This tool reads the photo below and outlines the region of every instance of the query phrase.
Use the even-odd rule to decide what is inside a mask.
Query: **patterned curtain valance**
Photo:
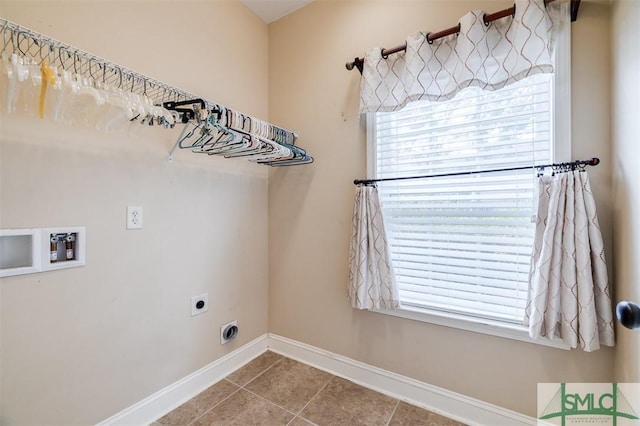
[[[460,19],[460,33],[456,36],[451,36],[428,42],[426,33],[418,33],[409,36],[406,41],[406,51],[386,58],[381,57],[382,48],[370,48],[365,55],[361,85],[360,112],[393,111],[403,108],[407,103],[417,100],[444,101],[452,98],[461,90],[470,86],[477,86],[489,90],[496,90],[534,74],[553,72],[553,43],[560,13],[559,1],[545,5],[544,0],[515,0],[515,17],[491,22],[488,26],[483,23],[484,12],[478,11],[470,12]]]

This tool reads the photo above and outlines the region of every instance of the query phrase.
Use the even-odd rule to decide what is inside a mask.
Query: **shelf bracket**
[[[186,133],[189,125],[188,121],[187,123],[185,123],[183,128],[180,134],[172,148],[169,154],[168,158],[168,162],[173,163],[174,158],[174,154],[179,145],[186,137],[191,136],[189,135],[185,136]]]

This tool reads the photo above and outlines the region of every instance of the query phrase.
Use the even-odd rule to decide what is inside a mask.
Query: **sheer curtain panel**
[[[456,35],[432,41],[427,40],[428,34],[422,32],[408,36],[406,43],[406,51],[383,58],[381,48],[371,48],[366,52],[361,83],[360,112],[395,111],[404,107],[407,103],[417,100],[441,101],[453,98],[461,90],[470,86],[477,86],[487,90],[496,90],[534,74],[553,72],[553,47],[554,33],[558,26],[559,12],[559,1],[545,5],[544,0],[515,0],[515,15],[511,18],[500,19],[485,25],[482,11],[469,12],[459,20],[460,32]]]
[[[532,338],[551,337],[558,334],[569,347],[591,351],[599,349],[600,345],[614,346],[614,339],[611,300],[602,238],[587,172],[574,171],[538,178],[538,211],[529,285],[528,303],[526,308],[525,323]]]
[[[390,257],[378,194],[377,187],[373,186],[363,185],[356,187],[356,193],[352,225],[352,233],[350,247],[350,272],[348,290],[348,294],[352,307],[359,309],[394,309],[399,307],[399,297]]]

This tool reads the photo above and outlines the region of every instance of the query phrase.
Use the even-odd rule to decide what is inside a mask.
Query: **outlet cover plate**
[[[127,216],[126,229],[143,229],[143,208],[140,206],[127,206]]]
[[[208,311],[208,293],[197,296],[191,296],[191,317],[196,316],[204,313]],[[200,301],[204,302],[204,306],[202,308],[198,308],[197,305]]]

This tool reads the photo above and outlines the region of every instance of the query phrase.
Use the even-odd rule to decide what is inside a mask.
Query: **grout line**
[[[298,415],[318,396],[328,385],[336,376],[332,375],[331,376],[331,377],[312,398],[300,409],[296,415]],[[306,420],[304,417],[300,416],[302,418]]]
[[[294,417],[292,418],[296,418],[296,414],[290,410],[284,407],[283,407],[276,403],[262,396],[243,387],[241,389],[265,401],[272,405],[273,405],[293,415]]]
[[[222,382],[224,379],[238,388],[232,392],[226,397],[210,408],[208,409],[195,419],[191,422],[190,421],[189,425],[195,424],[194,423],[204,416],[209,412],[224,402],[236,393],[242,389],[243,388],[228,380],[225,378],[215,384]]]
[[[282,357],[275,362],[253,378],[243,385],[237,384],[233,382],[231,382],[243,388],[251,383],[264,374],[269,370],[275,366],[280,362],[281,362],[284,357]]]
[[[288,425],[294,421],[296,417],[300,417],[307,421],[304,417],[298,416],[298,413],[302,412],[306,407],[331,381],[335,376],[331,375],[331,377],[311,399],[296,413],[270,400],[265,397],[258,394],[250,390],[245,387],[278,363],[284,359],[291,359],[284,356],[277,361],[271,367],[267,368],[264,372],[257,376],[241,388],[249,393],[254,395],[267,402],[293,415],[292,419],[286,424]],[[311,422],[310,423],[315,425],[315,423]]]
[[[214,409],[240,390],[242,389],[246,390],[243,385],[236,383],[228,378],[231,374],[245,367],[243,366],[228,375],[220,381],[215,383],[214,385],[224,380],[228,382],[237,387],[237,389],[230,394],[219,402],[211,407],[198,417],[188,424],[190,425],[193,424],[208,413],[210,411]],[[251,383],[251,382],[281,361],[285,357],[281,357],[255,377],[245,384]],[[194,397],[195,399],[199,394]]]
[[[280,355],[280,358],[278,359],[273,363],[265,368],[264,370],[254,377],[248,382],[243,385],[240,384],[233,381],[227,378],[231,375],[248,365],[249,363],[245,364],[245,366],[241,367],[233,372],[229,374],[224,378],[228,380],[228,381],[238,386],[242,387],[248,384],[263,374],[281,361],[284,357]],[[253,360],[257,359],[257,356],[256,358]]]
[[[202,417],[228,399],[240,390],[243,389],[249,391],[243,387],[245,386],[241,385],[227,378],[236,371],[237,371],[245,367],[243,366],[228,375],[224,378],[215,384],[225,380],[238,388],[230,394],[219,402],[207,410],[201,415],[188,424],[190,425],[193,424]],[[263,374],[281,361],[286,357],[280,356],[282,357],[278,359],[259,374],[245,384],[246,385],[250,383],[257,378]],[[194,398],[198,396],[196,395]]]
[[[396,411],[399,406],[400,402],[399,398],[390,416],[388,421],[386,422],[386,426],[390,426],[389,425],[394,416]]]
[[[299,415],[309,404],[331,381],[335,376],[329,373],[331,377],[329,379],[320,389],[314,396],[310,398],[308,402],[296,413],[270,400],[265,397],[258,394],[250,390],[245,387],[255,380],[260,376],[266,372],[284,359],[292,359],[285,356],[281,355],[281,358],[276,361],[276,362],[253,379],[241,387],[244,390],[258,397],[275,406],[280,408],[289,413],[293,414],[292,419],[286,424],[288,425],[294,421],[297,416],[314,425],[316,424]]]
[[[305,422],[312,426],[318,426],[316,423],[312,422],[309,420],[301,416],[294,416],[291,421],[287,424],[287,426],[291,425],[296,418],[302,419]]]

